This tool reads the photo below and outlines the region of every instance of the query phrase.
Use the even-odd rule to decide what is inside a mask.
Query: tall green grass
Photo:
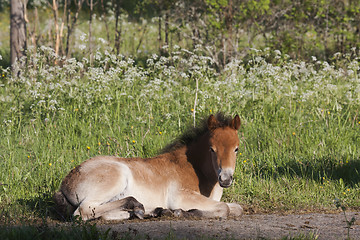
[[[26,64],[19,76],[6,75],[1,81],[0,94],[0,203],[1,221],[10,223],[18,220],[52,216],[51,196],[58,188],[63,178],[72,168],[91,156],[107,155],[151,157],[155,155],[193,123],[193,116],[197,121],[219,111],[232,115],[239,114],[242,121],[240,136],[241,142],[234,185],[225,191],[224,200],[238,202],[250,209],[269,211],[331,210],[335,208],[333,201],[336,197],[351,209],[360,209],[360,147],[360,100],[359,59],[351,60],[343,59],[341,67],[323,62],[299,62],[288,59],[279,52],[265,53],[273,60],[271,64],[263,58],[264,52],[256,52],[250,62],[232,61],[221,74],[211,67],[212,59],[205,55],[201,48],[192,52],[175,46],[174,51],[167,57],[152,56],[146,60],[146,68],[135,65],[132,59],[101,52],[96,52],[94,66],[90,67],[87,59],[58,59],[51,48],[42,47],[28,57]],[[63,63],[56,66],[55,61]]]

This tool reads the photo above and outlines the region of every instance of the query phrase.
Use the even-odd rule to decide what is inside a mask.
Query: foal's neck
[[[200,190],[205,192],[209,192],[209,195],[212,189],[217,182],[217,176],[215,172],[211,158],[210,152],[209,137],[209,133],[205,133],[203,136],[199,137],[199,139],[188,146],[186,154],[188,161],[192,164],[199,179]]]

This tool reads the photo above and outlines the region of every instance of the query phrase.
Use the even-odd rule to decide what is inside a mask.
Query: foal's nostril
[[[220,174],[218,179],[219,181],[220,186],[225,188],[229,187],[232,183],[233,177],[232,175],[224,174],[225,175]]]

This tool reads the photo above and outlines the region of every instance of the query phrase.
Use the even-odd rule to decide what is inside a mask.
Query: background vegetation
[[[251,48],[262,49],[266,47],[272,50],[279,50],[295,59],[308,60],[313,56],[321,60],[331,60],[334,54],[338,52],[344,54],[350,52],[353,47],[359,47],[360,29],[360,2],[352,0],[325,0],[313,1],[308,0],[296,1],[284,0],[280,1],[258,0],[149,0],[124,0],[120,1],[110,0],[28,0],[26,14],[28,37],[28,46],[40,47],[47,46],[54,48],[56,53],[61,56],[86,56],[92,60],[99,43],[108,47],[111,52],[131,56],[136,60],[145,59],[152,53],[166,55],[176,45],[192,50],[200,45],[207,51],[207,55],[211,56],[217,69],[221,69],[234,58],[244,58],[249,54]],[[8,26],[9,0],[0,0],[1,23],[4,27]],[[0,47],[8,60],[7,48],[9,43],[6,29],[3,28]],[[79,38],[87,40],[78,46]],[[166,49],[162,48],[166,44]]]
[[[8,7],[6,1],[1,1],[0,27],[2,33],[0,37],[0,210],[2,223],[16,223],[22,220],[43,219],[54,216],[51,198],[63,178],[72,168],[91,156],[106,154],[128,157],[136,156],[147,157],[154,156],[185,129],[210,114],[220,111],[230,115],[239,114],[242,121],[240,136],[241,144],[234,185],[225,191],[224,200],[240,202],[248,212],[301,211],[335,211],[334,199],[353,210],[360,208],[360,140],[359,17],[359,1],[353,1],[213,1],[124,1],[119,6],[117,1],[94,1],[95,6],[92,11],[89,3],[78,1],[82,8],[70,1],[28,1],[28,43],[27,56],[12,67],[19,73],[13,76],[8,66]],[[59,5],[57,23],[63,33],[55,31],[54,2]],[[79,15],[71,29],[77,10]],[[62,40],[56,44],[57,36]]]

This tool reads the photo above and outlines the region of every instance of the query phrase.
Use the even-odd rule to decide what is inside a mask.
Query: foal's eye
[[[210,146],[210,151],[213,153],[215,153],[215,150],[211,147]]]
[[[239,151],[238,147],[235,149],[235,153],[238,153],[238,149]]]

